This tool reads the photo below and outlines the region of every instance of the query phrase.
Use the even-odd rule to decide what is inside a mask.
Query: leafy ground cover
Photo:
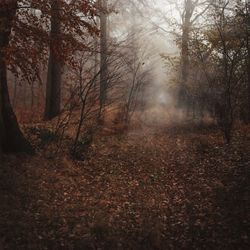
[[[104,131],[95,137],[93,144],[84,162],[74,162],[65,154],[59,154],[49,158],[43,148],[33,157],[21,155],[5,156],[0,169],[0,249],[17,250],[61,250],[110,249],[221,249],[225,250],[250,249],[250,127],[241,127],[237,132],[231,145],[225,145],[219,132],[212,128],[201,128],[186,126],[177,127],[148,127],[134,130],[121,134],[112,134]]]

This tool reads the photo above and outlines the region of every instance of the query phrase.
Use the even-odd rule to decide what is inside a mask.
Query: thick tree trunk
[[[244,111],[244,119],[246,123],[250,124],[250,31],[250,1],[246,1],[245,6],[245,10],[244,8],[245,13],[245,17],[244,21],[245,31],[246,51],[247,51],[246,60],[246,68],[247,72],[246,81],[247,85],[246,108]]]
[[[60,114],[61,96],[61,84],[62,64],[60,58],[59,53],[61,53],[60,48],[60,12],[59,7],[60,9],[59,0],[54,0],[51,5],[51,32],[50,53],[48,65],[47,81],[46,90],[46,102],[44,118],[47,120],[51,120],[52,119]]]
[[[3,136],[5,132],[3,121],[2,105],[2,85],[0,81],[0,157],[1,159],[2,152],[2,148]]]
[[[247,121],[250,125],[250,31],[249,33],[250,27],[250,2],[247,2],[246,5],[246,13],[247,11],[246,20],[246,32],[247,50],[247,57],[248,55],[247,62],[247,66],[248,76],[247,74],[248,80],[248,114],[247,112],[248,118],[247,116]]]
[[[249,47],[248,62],[248,113],[247,121],[250,125],[250,49]]]
[[[7,69],[5,59],[5,49],[8,45],[9,41],[9,37],[11,32],[11,24],[16,12],[17,5],[17,1],[8,0],[10,1],[4,1],[4,3],[0,3],[0,109],[0,135],[1,137],[0,146],[4,152],[26,152],[31,153],[33,151],[30,145],[24,137],[20,129],[15,115],[11,106],[8,89],[7,82]]]
[[[14,90],[12,100],[12,105],[14,109],[16,107],[17,99],[17,86],[18,88],[17,84],[18,86],[17,82],[17,78],[15,75],[14,84]]]
[[[100,106],[101,110],[104,106],[106,101],[107,94],[108,80],[108,75],[107,56],[107,36],[108,38],[107,31],[107,0],[100,0],[100,27],[101,37],[100,41],[101,53],[101,57],[100,68],[101,66],[100,75]]]

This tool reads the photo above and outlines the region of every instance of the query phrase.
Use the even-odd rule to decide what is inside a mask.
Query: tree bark
[[[59,53],[61,53],[60,48],[60,31],[61,27],[60,20],[60,5],[58,0],[54,0],[51,5],[51,29],[50,40],[51,38],[50,45],[50,53],[48,65],[47,79],[46,92],[46,101],[45,112],[44,116],[45,120],[50,120],[59,115],[60,114],[61,96],[61,84],[62,66],[60,58]]]
[[[6,57],[5,50],[9,43],[9,39],[11,31],[12,26],[11,24],[15,16],[16,11],[17,7],[17,1],[11,0],[5,1],[0,3],[0,140],[0,148],[5,152],[24,152],[31,153],[33,152],[32,148],[28,142],[24,137],[20,129],[15,115],[12,108],[9,95],[7,83],[7,74]]]
[[[100,108],[101,110],[104,106],[106,101],[107,94],[108,80],[108,75],[107,56],[107,41],[108,37],[107,32],[107,0],[100,0],[100,30],[101,34],[100,43],[101,57],[100,68],[101,66],[100,75]]]
[[[179,93],[179,102],[180,106],[188,107],[187,106],[187,84],[189,72],[189,64],[190,66],[189,59],[189,43],[191,27],[192,26],[191,19],[193,14],[194,6],[192,0],[186,0],[185,3],[182,24],[182,30],[181,51],[181,75]]]
[[[248,81],[247,79],[248,83],[248,111],[247,115],[248,115],[247,119],[247,123],[250,124],[250,49],[248,44],[248,64],[247,66],[248,74],[247,78],[248,76]]]
[[[185,3],[185,10],[183,23],[182,32],[182,38],[181,57],[181,84],[183,85],[187,85],[189,66],[189,43],[191,27],[191,20],[193,13],[194,8],[193,4],[191,0],[187,0]]]
[[[3,148],[2,150],[3,144],[2,146],[3,138],[4,133],[5,135],[5,130],[3,120],[2,104],[2,84],[0,81],[0,157],[1,159],[2,152]],[[1,54],[0,56],[0,61],[1,59]],[[1,68],[0,70],[0,75],[1,73]]]
[[[247,45],[246,43],[247,51],[247,70],[248,74],[247,75],[248,93],[248,104],[247,117],[247,121],[250,125],[250,32],[249,34],[250,26],[250,2],[247,2],[246,5],[246,39]]]

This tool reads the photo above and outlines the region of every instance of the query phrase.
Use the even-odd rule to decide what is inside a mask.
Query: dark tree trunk
[[[247,22],[246,28],[246,32],[247,50],[247,69],[248,75],[247,73],[248,93],[248,104],[247,108],[248,108],[247,112],[248,118],[247,116],[247,121],[250,125],[250,36],[249,38],[250,32],[249,34],[250,26],[250,8],[250,3],[247,3],[247,8],[246,6],[247,12],[247,18],[246,22]]]
[[[2,104],[2,84],[0,81],[0,157],[1,159],[2,152],[3,142],[2,144],[3,140],[3,136],[5,132],[3,120]],[[0,61],[1,59],[1,54],[0,56]],[[0,70],[1,71],[1,68]],[[1,75],[1,72],[0,73]]]
[[[101,37],[100,41],[101,53],[101,57],[100,68],[101,66],[100,75],[100,108],[101,110],[104,106],[106,101],[108,82],[108,75],[107,56],[107,0],[100,0],[100,27]]]
[[[94,54],[94,76],[96,76],[98,74],[100,62],[99,64],[99,53],[96,51],[98,51],[99,41],[98,37],[94,37],[94,51],[95,49]],[[97,83],[97,82],[96,80],[95,87]]]
[[[17,84],[18,86],[17,82],[17,78],[15,75],[14,82],[14,91],[12,101],[12,105],[15,109],[16,106],[17,96],[17,86],[18,88]]]
[[[8,88],[7,83],[7,69],[5,59],[5,49],[8,45],[9,41],[9,37],[11,32],[11,24],[16,12],[17,5],[17,1],[13,1],[5,1],[5,3],[0,3],[0,58],[0,121],[0,135],[1,137],[0,146],[4,152],[25,152],[29,153],[33,152],[32,148],[28,142],[24,137],[20,129],[15,115],[12,108],[9,96]]]
[[[249,56],[248,61],[248,114],[247,121],[250,125],[250,49],[249,47],[248,58]]]
[[[60,9],[59,0],[54,0],[51,5],[51,29],[50,53],[48,65],[47,81],[46,90],[46,102],[44,118],[47,120],[51,120],[52,119],[60,114],[61,94],[61,84],[62,64],[60,58],[59,53],[61,53],[60,48],[60,14],[59,7]]]

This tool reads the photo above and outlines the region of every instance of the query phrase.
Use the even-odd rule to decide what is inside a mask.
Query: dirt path
[[[65,249],[178,249],[249,249],[250,203],[250,172],[250,145],[249,128],[242,129],[231,146],[224,146],[221,138],[216,131],[199,130],[195,132],[188,128],[175,129],[171,128],[150,129],[134,131],[127,134],[97,137],[87,160],[83,163],[73,163],[65,156],[60,156],[55,159],[46,159],[40,154],[31,159],[23,156],[8,157],[0,171],[1,181],[0,234],[1,244],[10,250]]]

